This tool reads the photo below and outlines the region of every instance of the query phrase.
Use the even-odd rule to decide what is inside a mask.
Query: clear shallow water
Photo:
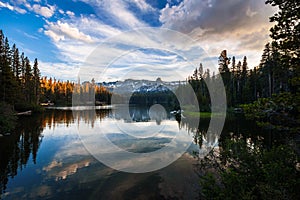
[[[195,166],[198,160],[193,157],[194,152],[205,151],[209,143],[215,143],[218,137],[212,134],[207,136],[206,132],[210,120],[193,121],[193,119],[184,119],[180,122],[168,114],[161,119],[153,114],[149,115],[148,109],[130,109],[130,117],[110,110],[99,110],[95,112],[86,111],[54,110],[48,111],[40,115],[26,116],[20,118],[18,127],[13,135],[0,138],[0,178],[1,199],[148,199],[197,199],[199,189],[199,179]],[[104,146],[99,143],[99,136],[105,135],[115,145],[128,152],[141,154],[158,151],[168,145],[180,130],[190,138],[192,143],[181,157],[169,165],[161,169],[146,173],[126,173],[108,167],[91,155],[93,150],[89,145],[94,143],[98,144],[97,149],[102,151]],[[225,124],[223,134],[246,132],[250,128],[240,123],[230,121]],[[133,163],[138,166],[137,160],[129,160],[115,154],[105,154],[124,169]],[[148,158],[142,162],[148,162]]]

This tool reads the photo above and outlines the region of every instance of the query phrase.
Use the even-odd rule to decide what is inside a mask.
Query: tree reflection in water
[[[31,155],[33,163],[36,163],[36,158],[38,149],[42,141],[42,137],[41,133],[43,130],[43,122],[42,118],[30,116],[31,117],[25,116],[27,117],[22,117],[18,120],[18,124],[15,131],[9,136],[3,137],[0,140],[0,155],[1,159],[0,166],[0,178],[1,176],[0,185],[0,194],[5,191],[7,182],[9,177],[13,177],[17,175],[18,169],[22,170],[26,165]]]
[[[18,172],[23,170],[28,163],[30,158],[32,158],[32,162],[36,165],[36,159],[38,151],[43,139],[42,133],[45,127],[48,127],[49,129],[53,129],[59,124],[63,124],[67,127],[72,123],[79,120],[84,120],[84,122],[89,124],[93,127],[97,119],[103,120],[102,119],[109,115],[110,111],[108,110],[102,110],[94,112],[86,111],[81,111],[75,112],[63,110],[51,110],[41,114],[37,114],[30,116],[21,116],[18,120],[18,124],[16,128],[10,136],[5,136],[0,138],[0,199],[2,193],[5,192],[6,188],[9,178],[12,178],[16,176]]]

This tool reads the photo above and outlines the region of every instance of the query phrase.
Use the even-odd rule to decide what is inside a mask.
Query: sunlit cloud
[[[274,12],[274,8],[264,5],[264,1],[254,0],[231,0],[227,1],[217,0],[205,0],[201,1],[193,0],[190,1],[184,0],[177,6],[173,6],[171,7],[167,4],[165,8],[161,10],[161,14],[160,19],[163,24],[163,26],[183,32],[187,34],[199,42],[210,56],[217,56],[223,49],[227,49],[230,55],[240,56],[241,52],[244,56],[248,56],[248,61],[252,67],[259,64],[260,56],[256,57],[250,56],[258,52],[262,52],[264,45],[268,41],[269,29],[273,25],[269,23],[269,18]],[[253,40],[255,44],[252,43]]]

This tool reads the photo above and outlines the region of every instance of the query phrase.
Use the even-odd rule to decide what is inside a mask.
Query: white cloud
[[[75,14],[70,11],[62,11],[72,17],[59,20],[55,22],[46,21],[47,24],[44,27],[44,33],[51,38],[54,44],[58,50],[57,55],[60,60],[67,63],[81,63],[81,65],[94,49],[98,43],[104,41],[108,38],[118,35],[124,30],[130,30],[136,27],[147,26],[137,18],[132,12],[128,10],[126,2],[120,1],[97,1],[83,0],[84,2],[89,4],[95,8],[102,15],[108,15],[112,23],[101,21],[94,16],[83,15],[76,17]],[[110,52],[103,52],[101,56],[102,59],[107,59],[103,56]],[[146,9],[147,6],[145,2],[139,4]],[[61,65],[54,65],[53,68],[60,66]],[[120,51],[115,49],[112,51]],[[143,41],[137,40],[141,42]]]
[[[0,1],[0,7],[6,8],[12,11],[15,11],[21,14],[25,14],[27,11],[19,7],[10,5],[8,2],[4,3]]]
[[[147,26],[147,24],[146,24],[137,18],[134,14],[134,13],[129,10],[128,11],[128,6],[125,1],[117,0],[80,0],[92,6],[96,10],[98,14],[102,16],[105,15],[116,25],[124,29],[130,29]]]
[[[65,12],[61,9],[58,10],[60,14],[64,14]]]
[[[96,47],[98,43],[108,38],[116,35],[120,33],[121,31],[108,25],[104,24],[100,21],[92,17],[81,16],[79,17],[74,17],[70,19],[62,21],[52,22],[47,22],[47,25],[43,28],[45,28],[44,33],[52,39],[55,46],[57,47],[59,56],[57,57],[61,60],[67,62],[76,62],[82,63],[85,59],[92,51]]]
[[[95,49],[85,62],[84,65],[88,69],[84,71],[85,80],[90,80],[94,74],[101,74],[104,80],[122,80],[128,78],[140,78],[154,80],[159,76],[165,80],[183,80],[202,62],[205,68],[209,68],[213,71],[216,71],[216,67],[210,62],[203,59],[204,57],[203,52],[197,43],[193,43],[194,41],[180,33],[171,31],[152,28],[145,29],[140,29],[134,32],[125,32],[118,36],[119,37],[109,39]]]
[[[133,3],[141,10],[144,11],[154,11],[155,9],[144,0],[133,0],[128,2]]]
[[[14,0],[14,2],[18,4],[22,4],[27,2],[27,0]]]
[[[120,31],[122,30],[113,27],[102,22],[93,17],[88,17],[82,16],[79,18],[74,18],[72,21],[73,24],[81,30],[85,32],[87,32],[99,39],[104,39],[115,36],[116,35],[122,32]]]
[[[56,63],[39,61],[39,68],[43,76],[52,77],[56,77],[57,79],[64,80],[69,80],[76,81],[77,79],[77,75],[79,71],[79,64],[73,63],[58,62]]]
[[[59,42],[60,40],[64,40],[65,39],[64,35],[60,35],[51,30],[46,30],[43,32],[53,40],[55,41],[53,42]]]
[[[49,5],[45,6],[42,6],[38,4],[35,4],[31,7],[34,12],[44,17],[48,18],[52,17],[56,9],[56,7],[54,6]]]
[[[23,14],[27,13],[28,12],[24,9],[17,7],[15,7],[15,9],[18,13]]]
[[[70,16],[71,17],[75,16],[74,12],[70,11],[66,11],[66,14]]]
[[[95,18],[91,18],[84,16],[79,17],[74,17],[70,19],[62,21],[52,22],[47,22],[47,25],[43,28],[45,28],[44,33],[51,38],[54,44],[58,50],[58,57],[61,61],[68,62],[83,63],[88,55],[90,54],[99,43],[109,37],[111,37],[120,33],[120,30],[114,28],[108,25],[104,24]]]
[[[126,5],[121,1],[105,1],[104,4],[105,4],[105,8],[109,10],[111,14],[115,17],[115,21],[118,22],[118,21],[123,24],[126,25],[131,28],[145,26],[145,24],[136,18],[133,13],[129,11],[126,9]]]
[[[24,35],[29,38],[37,40],[39,39],[37,36],[28,34],[29,33],[24,32]]]
[[[52,38],[55,42],[59,42],[60,40],[64,40],[68,38],[71,39],[73,39],[85,42],[93,42],[93,39],[88,35],[87,35],[80,31],[79,30],[77,27],[73,27],[69,24],[67,22],[57,21],[56,23],[47,21],[46,30],[45,29],[45,34]]]
[[[25,1],[20,4],[24,4],[24,5],[27,9],[32,10],[31,5],[25,0],[23,0]]]
[[[14,7],[8,3],[6,3],[8,2],[4,3],[0,1],[0,7],[8,8],[10,10],[14,10]]]

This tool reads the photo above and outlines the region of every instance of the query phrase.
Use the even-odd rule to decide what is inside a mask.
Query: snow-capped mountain
[[[112,92],[120,94],[141,93],[166,92],[172,90],[170,91],[175,91],[177,87],[181,84],[185,84],[185,83],[178,81],[167,82],[163,81],[159,78],[155,81],[143,80],[139,80],[127,79],[124,81],[107,82],[99,83],[99,85],[101,85],[105,87]]]

